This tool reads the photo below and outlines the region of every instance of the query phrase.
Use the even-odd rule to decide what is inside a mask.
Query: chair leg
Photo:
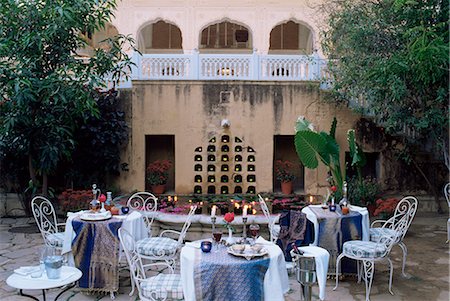
[[[357,283],[360,283],[361,282],[362,274],[362,269],[361,269],[362,267],[359,260],[356,261],[357,265],[357,281],[358,279]]]
[[[408,254],[406,245],[402,242],[404,241],[400,241],[398,244],[402,250],[403,252],[403,256],[402,269],[402,273],[403,277],[407,277],[406,273],[405,272],[406,260],[407,254]]]
[[[390,269],[389,284],[389,291],[391,295],[395,295],[394,294],[392,290],[392,286],[393,272],[393,265],[391,259],[388,257],[385,258],[388,260]]]
[[[340,260],[344,257],[344,253],[343,253],[339,255],[336,260],[336,284],[334,288],[332,289],[335,290],[336,290],[338,286],[338,281],[339,275],[338,277],[339,266]]]
[[[363,260],[364,269],[365,275],[366,297],[366,301],[370,301],[370,297],[369,299],[372,284],[373,280],[374,268],[374,262],[369,260]]]
[[[135,286],[134,277],[133,279],[132,271],[130,271],[131,287],[132,288],[130,294],[129,292],[129,296],[132,296],[134,294]]]

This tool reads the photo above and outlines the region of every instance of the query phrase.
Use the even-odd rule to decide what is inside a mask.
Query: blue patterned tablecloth
[[[337,256],[342,253],[342,249],[344,242],[351,240],[362,240],[362,216],[359,212],[353,211],[346,215],[343,215],[338,205],[336,211],[332,212],[327,209],[325,210],[319,207],[309,207],[316,216],[319,224],[318,237],[318,246],[326,249],[330,253],[330,257],[328,273],[335,273],[335,268]],[[341,271],[344,273],[356,273],[356,265],[354,261],[347,258],[343,258],[341,266]]]
[[[122,226],[122,221],[113,217],[109,220],[92,222],[84,221],[77,217],[72,220],[72,225],[76,235],[72,243],[72,252],[74,256],[75,266],[82,271],[83,274],[79,281],[79,287],[88,292],[113,292],[118,290],[119,286],[118,261],[119,249],[118,229]]]
[[[217,253],[214,247],[212,252],[208,253],[198,252],[194,267],[194,279],[196,300],[200,301],[260,301],[264,300],[264,278],[269,266],[270,260],[267,256],[250,260],[228,254],[224,246]]]

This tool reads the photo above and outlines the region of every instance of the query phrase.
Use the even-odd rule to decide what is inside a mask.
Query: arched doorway
[[[158,53],[162,52],[167,53],[167,52],[174,53],[182,53],[182,36],[181,31],[178,26],[161,20],[154,23],[148,24],[143,27],[139,32],[138,37],[138,49],[143,53]]]
[[[246,26],[229,21],[224,21],[212,24],[204,28],[201,32],[199,50],[202,52],[231,52],[228,50],[239,50],[245,52],[250,52],[252,49],[252,38],[249,30]]]
[[[308,27],[303,24],[292,21],[288,21],[278,25],[273,28],[270,34],[270,44],[269,53],[276,54],[299,53],[308,55],[313,53],[313,33]]]

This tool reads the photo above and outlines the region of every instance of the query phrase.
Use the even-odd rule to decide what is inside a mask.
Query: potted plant
[[[168,179],[168,171],[172,166],[172,162],[169,160],[156,160],[148,165],[147,170],[147,180],[151,188],[152,192],[156,194],[160,194],[164,193],[166,184]]]
[[[276,179],[281,182],[281,189],[283,194],[287,195],[292,193],[292,182],[296,177],[294,173],[294,164],[291,162],[287,160],[285,161],[281,160],[277,160],[275,164],[275,167]]]

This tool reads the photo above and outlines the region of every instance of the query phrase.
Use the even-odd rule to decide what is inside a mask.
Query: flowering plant
[[[374,216],[379,216],[377,215],[383,214],[387,216],[391,216],[393,213],[399,201],[398,199],[394,198],[390,198],[385,200],[379,199],[376,202],[376,206],[377,206],[374,212]]]
[[[275,169],[276,179],[282,182],[289,182],[293,181],[296,177],[294,174],[293,167],[294,169],[294,164],[288,160],[284,161],[278,159],[275,163]]]
[[[231,213],[229,212],[225,214],[224,219],[224,223],[225,221],[224,227],[226,227],[228,229],[233,231],[235,229],[231,226],[231,222],[234,220],[235,216],[234,213]]]
[[[168,177],[168,171],[172,166],[172,162],[169,160],[156,160],[148,165],[147,170],[147,180],[150,185],[162,185],[167,183]]]
[[[78,211],[89,207],[89,203],[92,199],[92,190],[79,190],[67,189],[58,196],[58,200],[60,207],[63,212]]]

